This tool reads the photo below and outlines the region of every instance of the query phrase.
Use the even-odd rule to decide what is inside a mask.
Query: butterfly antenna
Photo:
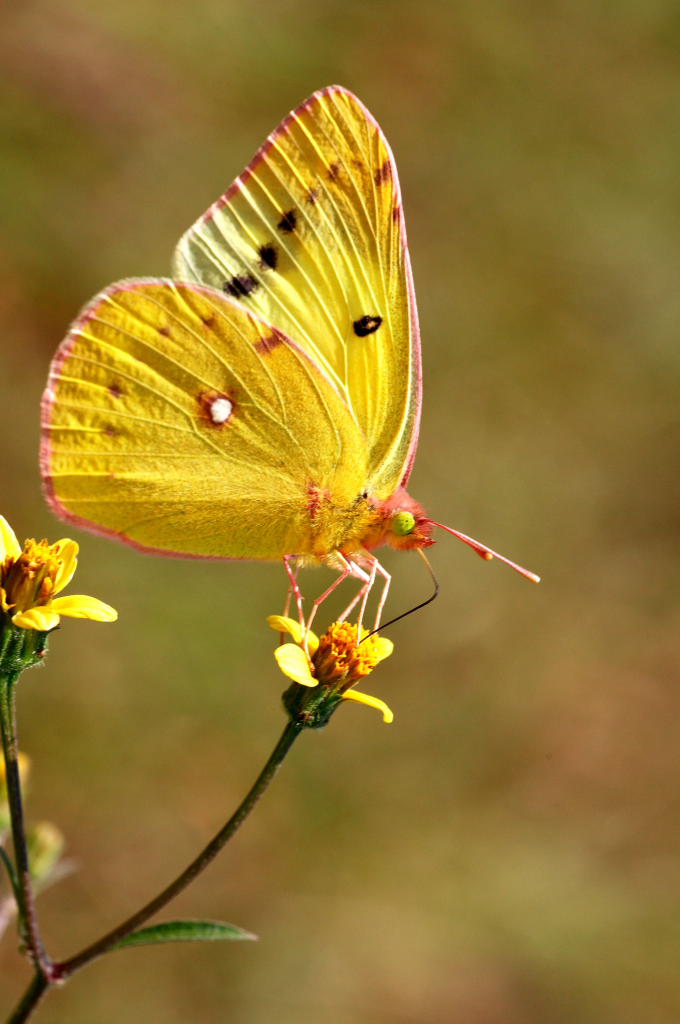
[[[481,557],[486,560],[490,560],[495,558],[509,566],[518,573],[534,583],[540,583],[540,576],[517,564],[478,541],[456,530],[435,521],[429,520],[432,526],[438,527],[458,538],[470,547]]]
[[[434,587],[433,593],[425,600],[401,614],[389,620],[385,623],[381,623],[364,637],[360,642],[364,642],[369,637],[390,626],[400,620],[423,608],[433,602],[438,595],[440,587],[432,566],[422,550],[419,548],[415,550],[425,564],[431,577]]]

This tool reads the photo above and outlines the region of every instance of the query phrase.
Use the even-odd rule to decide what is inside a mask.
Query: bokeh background
[[[22,537],[67,534],[42,501],[37,464],[38,405],[51,355],[80,306],[102,286],[121,276],[166,274],[175,239],[239,172],[277,120],[315,89],[336,80],[357,92],[379,119],[395,150],[402,181],[424,342],[425,407],[412,491],[435,516],[477,536],[544,575],[539,588],[445,538],[431,551],[443,592],[436,604],[391,629],[397,651],[366,687],[391,702],[397,720],[388,728],[369,710],[347,705],[325,731],[304,736],[259,810],[207,875],[163,915],[225,918],[259,934],[260,943],[152,948],[117,954],[93,965],[45,1003],[39,1019],[54,1024],[215,1021],[352,1024],[628,1024],[670,1024],[680,1019],[680,698],[678,686],[680,254],[680,14],[674,0],[425,3],[197,0],[190,5],[147,0],[26,0],[0,13],[0,374],[2,510]],[[84,533],[77,591],[95,594],[120,609],[115,627],[71,621],[53,640],[48,666],[25,677],[20,691],[20,738],[33,759],[29,817],[57,821],[79,869],[39,900],[52,955],[68,956],[137,907],[170,879],[221,824],[260,768],[283,724],[267,614],[279,610],[285,587],[280,567],[153,559]],[[416,557],[385,555],[396,582],[389,609],[396,613],[426,595],[429,584]],[[2,941],[0,998],[7,1010],[29,977],[11,932]],[[322,571],[306,580],[312,592],[329,577]]]

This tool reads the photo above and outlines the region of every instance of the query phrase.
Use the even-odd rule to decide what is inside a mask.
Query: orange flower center
[[[23,550],[18,557],[7,556],[0,569],[0,584],[4,592],[3,606],[5,610],[23,611],[36,606],[47,604],[53,596],[56,576],[62,562],[59,543],[50,546],[46,540],[38,542],[30,538],[25,542]]]
[[[320,684],[337,687],[343,692],[372,671],[381,659],[376,642],[378,639],[377,635],[369,636],[358,643],[357,626],[346,622],[332,624],[326,633],[320,637],[318,648],[312,658],[314,673]]]

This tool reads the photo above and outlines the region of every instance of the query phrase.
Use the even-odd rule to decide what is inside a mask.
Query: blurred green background
[[[390,701],[395,725],[356,705],[343,707],[325,732],[304,736],[259,810],[207,875],[165,914],[228,919],[262,936],[258,944],[150,948],[116,954],[90,967],[45,1003],[40,1019],[55,1024],[215,1021],[352,1024],[628,1024],[670,1024],[680,1019],[680,698],[678,686],[680,255],[680,7],[672,0],[424,3],[196,0],[190,5],[134,0],[94,5],[83,0],[27,0],[0,13],[1,509],[22,537],[68,535],[42,501],[37,464],[38,405],[51,355],[81,305],[102,286],[123,276],[166,274],[175,239],[233,179],[280,117],[314,90],[335,81],[353,89],[377,116],[393,146],[400,170],[423,333],[426,403],[412,491],[435,517],[471,533],[544,575],[538,588],[445,537],[431,552],[443,591],[435,605],[390,629],[397,651],[365,687]],[[34,760],[29,816],[57,821],[80,868],[39,900],[52,955],[65,957],[118,922],[167,882],[221,824],[260,768],[283,724],[267,614],[280,610],[285,585],[279,566],[159,560],[80,532],[81,564],[75,592],[95,594],[121,611],[116,626],[70,621],[53,640],[48,666],[25,677],[20,694],[21,743]],[[429,584],[416,557],[385,554],[396,581],[389,609],[395,613],[425,597]],[[29,976],[9,933],[1,946],[2,1006],[8,1008]],[[307,575],[306,591],[319,591],[329,574]]]

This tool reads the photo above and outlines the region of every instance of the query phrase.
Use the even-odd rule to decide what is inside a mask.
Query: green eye
[[[416,520],[412,513],[407,511],[402,511],[395,514],[392,519],[391,527],[394,534],[398,536],[405,536],[411,533],[415,526]]]

